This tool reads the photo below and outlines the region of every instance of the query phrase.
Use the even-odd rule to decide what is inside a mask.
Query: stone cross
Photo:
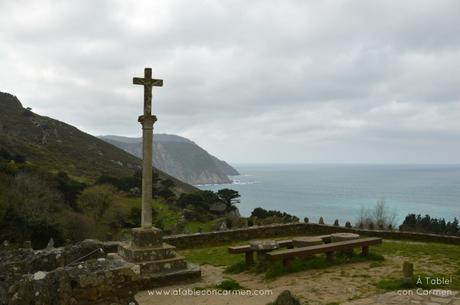
[[[144,114],[139,117],[138,121],[142,124],[143,136],[143,148],[142,193],[142,205],[141,228],[152,228],[152,160],[153,128],[156,118],[152,113],[152,87],[156,86],[163,87],[163,80],[156,79],[152,79],[152,72],[151,68],[145,68],[144,73],[144,78],[134,77],[133,80],[133,84],[144,86]]]

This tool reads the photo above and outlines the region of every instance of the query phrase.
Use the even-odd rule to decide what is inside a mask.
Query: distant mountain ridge
[[[192,141],[186,138],[175,135],[165,134],[155,134],[153,147],[154,151],[153,156],[153,163],[156,167],[174,177],[188,183],[196,185],[199,184],[215,184],[232,183],[228,176],[239,175],[238,171],[225,162],[212,155]],[[138,157],[142,157],[142,138],[135,138],[107,135],[109,136],[101,136],[100,138]]]
[[[23,155],[35,164],[51,170],[61,170],[75,176],[89,180],[93,180],[102,175],[121,176],[131,176],[136,171],[141,169],[141,160],[129,153],[98,138],[83,132],[72,126],[60,121],[33,113],[30,109],[24,108],[19,100],[14,95],[0,92],[0,149],[4,148],[10,152]],[[173,179],[179,191],[191,192],[197,190],[192,186],[157,170],[161,179]]]

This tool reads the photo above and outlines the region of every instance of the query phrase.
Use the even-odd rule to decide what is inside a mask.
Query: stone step
[[[140,283],[141,289],[148,289],[167,286],[173,285],[190,283],[199,281],[201,278],[201,272],[200,267],[194,264],[188,263],[187,264],[186,268],[181,270],[165,271],[153,274],[149,276],[142,276],[139,281]]]
[[[160,273],[165,272],[163,273],[179,270],[183,270],[187,268],[187,264],[184,257],[178,256],[178,257],[163,259],[162,260],[146,261],[137,263],[140,267],[140,272],[141,276],[152,276],[156,274],[156,273]]]
[[[176,256],[175,247],[169,244],[163,243],[162,245],[154,247],[144,248],[140,248],[132,247],[132,245],[126,244],[121,244],[119,248],[119,255],[123,257],[127,261],[136,263],[148,261],[162,260],[164,259],[173,258]]]

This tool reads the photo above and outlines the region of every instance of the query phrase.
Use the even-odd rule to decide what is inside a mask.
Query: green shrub
[[[229,291],[236,290],[240,290],[245,289],[236,281],[232,279],[226,279],[219,284],[215,286],[216,289],[227,290],[231,290]]]

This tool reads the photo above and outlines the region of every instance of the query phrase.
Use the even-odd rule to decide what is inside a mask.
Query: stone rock
[[[223,213],[226,211],[227,207],[227,205],[225,203],[221,202],[217,202],[210,205],[209,209],[214,212]]]
[[[235,207],[235,208],[231,210],[228,214],[228,217],[231,219],[239,219],[241,216],[238,208]]]
[[[413,263],[412,263],[405,261],[403,264],[403,281],[406,283],[411,283],[413,279],[414,266]]]
[[[135,305],[134,295],[139,289],[139,275],[136,271],[136,265],[98,251],[100,248],[108,249],[114,246],[94,240],[87,241],[64,247],[38,250],[26,249],[22,248],[0,251],[0,304],[17,305],[40,305],[57,304],[61,305],[106,304],[128,304],[133,301]]]
[[[45,278],[47,274],[48,273],[41,271],[37,271],[39,272],[34,273],[33,278],[35,280],[41,280]]]
[[[48,243],[46,248],[49,249],[54,248],[55,243],[53,238],[50,238],[49,242]]]
[[[226,222],[226,220],[222,220],[217,222],[216,222],[213,227],[213,230],[216,231],[224,231],[228,229]]]
[[[274,305],[300,305],[300,303],[299,301],[289,290],[285,290],[278,296],[273,304]]]
[[[332,234],[331,235],[331,242],[336,242],[352,240],[359,239],[360,236],[358,234],[350,233],[334,233]]]
[[[324,244],[324,241],[319,237],[311,236],[303,236],[299,237],[296,237],[292,239],[293,246],[298,248],[299,247],[306,247],[316,245]]]
[[[279,246],[277,242],[273,240],[256,240],[254,241],[250,241],[249,243],[252,249],[257,251],[264,250],[274,250],[279,248]]]

